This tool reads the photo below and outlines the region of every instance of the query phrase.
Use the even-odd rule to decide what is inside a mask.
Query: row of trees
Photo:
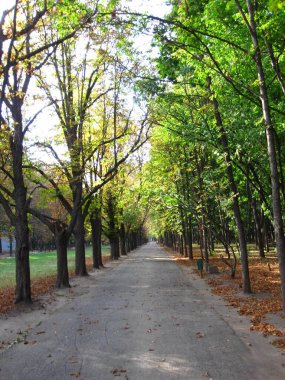
[[[114,6],[117,2],[69,1],[60,2],[49,0],[29,2],[18,0],[13,7],[4,12],[0,24],[0,83],[1,87],[0,112],[1,130],[0,201],[15,231],[16,247],[16,302],[31,302],[31,293],[29,260],[30,240],[29,221],[30,215],[42,222],[53,235],[57,251],[57,287],[69,287],[67,260],[67,245],[73,233],[75,244],[75,271],[77,275],[87,275],[85,259],[85,235],[86,221],[90,221],[94,258],[94,267],[102,265],[101,244],[102,215],[106,215],[105,232],[110,239],[113,259],[118,258],[118,236],[121,237],[121,253],[134,248],[144,240],[144,233],[139,214],[124,225],[124,214],[118,209],[119,196],[116,192],[114,182],[119,175],[121,166],[129,162],[132,154],[140,149],[148,139],[151,121],[146,111],[136,110],[136,116],[127,94],[134,79],[139,66],[135,53],[128,39],[129,29],[114,22]],[[44,117],[39,117],[44,111]]]
[[[283,215],[285,203],[284,152],[284,47],[283,2],[278,0],[214,1],[171,1],[171,11],[165,19],[137,14],[119,8],[118,2],[58,2],[37,0],[33,2],[17,1],[15,7],[5,12],[1,21],[0,45],[1,89],[0,109],[1,123],[1,169],[0,200],[15,230],[17,273],[16,301],[30,300],[29,263],[29,234],[28,215],[32,215],[44,223],[54,236],[58,253],[58,286],[68,286],[66,251],[70,236],[74,234],[76,250],[76,274],[86,275],[84,240],[86,221],[90,221],[95,266],[100,265],[100,233],[102,224],[111,243],[111,256],[115,258],[144,239],[143,224],[149,212],[154,222],[156,235],[164,236],[166,243],[177,246],[192,259],[192,240],[199,241],[206,262],[216,240],[223,244],[228,255],[234,254],[233,243],[238,244],[242,266],[243,291],[251,293],[248,259],[247,242],[255,240],[262,258],[271,243],[275,244],[279,260],[283,306],[285,310],[285,241]],[[147,29],[147,20],[155,34],[154,43],[161,51],[156,63],[159,76],[153,77],[144,68],[131,43],[134,27]],[[152,159],[140,171],[130,158],[148,140],[150,128],[156,124],[152,142]],[[48,137],[38,136],[33,143],[30,131],[43,107],[49,107],[53,115],[49,122],[43,121]],[[141,104],[148,104],[145,113],[131,108],[130,95],[133,85],[140,97]]]
[[[284,167],[284,74],[284,4],[280,1],[252,0],[218,1],[209,0],[205,1],[173,1],[171,13],[164,19],[149,17],[155,24],[155,44],[160,48],[160,57],[156,60],[160,76],[153,87],[151,79],[147,88],[148,96],[156,95],[156,112],[161,122],[155,134],[152,149],[152,159],[146,169],[146,178],[151,176],[158,190],[151,192],[156,206],[153,215],[156,221],[156,234],[162,236],[167,244],[183,246],[192,259],[192,238],[200,242],[203,256],[207,262],[214,241],[222,242],[228,255],[232,252],[232,244],[238,244],[242,268],[243,290],[247,293],[251,293],[248,259],[247,242],[257,241],[260,257],[264,256],[270,242],[275,244],[279,262],[283,307],[285,311],[285,241],[283,217],[285,204]]]

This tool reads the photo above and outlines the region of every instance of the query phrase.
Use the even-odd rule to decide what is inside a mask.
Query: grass
[[[56,274],[56,251],[49,251],[47,252],[36,252],[30,254],[30,264],[31,278],[34,279],[51,275]],[[11,286],[15,286],[15,257],[6,257],[1,259],[0,260],[0,288]],[[68,251],[68,263],[70,271],[74,270],[75,260],[75,252],[73,248]],[[109,255],[110,251],[109,246],[102,246],[102,253],[104,256]],[[92,257],[92,247],[86,247],[86,257]]]

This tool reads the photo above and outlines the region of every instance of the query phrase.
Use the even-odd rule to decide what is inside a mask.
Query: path
[[[19,380],[59,380],[70,379],[95,380],[123,379],[127,380],[201,380],[243,380],[266,379],[277,380],[285,378],[285,369],[277,362],[281,354],[269,346],[267,352],[262,351],[265,346],[252,344],[247,340],[253,337],[240,319],[240,328],[233,329],[227,321],[227,308],[218,305],[219,301],[206,290],[203,281],[190,274],[189,269],[183,269],[174,262],[171,257],[153,243],[149,243],[100,273],[89,276],[78,289],[74,288],[73,293],[80,290],[81,296],[73,297],[55,311],[35,311],[36,320],[32,321],[23,342],[15,344],[0,355],[0,379]]]

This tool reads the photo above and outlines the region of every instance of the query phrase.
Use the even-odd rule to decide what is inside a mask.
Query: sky
[[[138,11],[142,12],[146,12],[155,16],[162,17],[166,14],[170,7],[165,4],[168,1],[164,0],[143,0],[145,1],[139,0],[127,0],[127,2],[128,6]]]
[[[135,12],[145,13],[145,12],[155,16],[163,18],[168,11],[169,11],[170,7],[166,5],[167,0],[122,0],[123,5],[125,3],[129,8]],[[0,0],[0,18],[2,15],[3,11],[10,8],[15,4],[15,0]],[[151,41],[151,37],[147,38],[140,38],[137,44],[145,45],[145,47],[149,45]]]
[[[3,10],[8,9],[11,7],[12,7],[15,2],[15,0],[1,0],[0,3],[0,14],[2,17]]]
[[[170,8],[164,4],[168,1],[164,0],[126,0],[126,4],[135,10],[142,12],[147,12],[159,17],[163,17],[163,16],[167,11]],[[15,4],[15,0],[0,0],[0,15],[2,15],[3,11],[3,10],[8,9],[14,5]]]

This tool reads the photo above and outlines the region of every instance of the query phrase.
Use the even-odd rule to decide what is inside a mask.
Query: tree
[[[34,72],[44,64],[47,56],[61,43],[74,35],[82,25],[88,23],[92,15],[85,7],[80,7],[81,12],[77,13],[70,24],[62,26],[60,37],[52,42],[47,40],[45,32],[53,25],[53,21],[57,21],[60,29],[60,21],[70,9],[69,3],[63,4],[45,1],[41,4],[37,1],[29,2],[17,0],[13,8],[4,12],[0,24],[0,51],[1,85],[0,112],[1,134],[5,136],[5,149],[9,149],[11,156],[11,173],[4,167],[0,168],[8,178],[9,187],[1,186],[0,200],[11,222],[15,227],[16,249],[16,291],[15,302],[31,302],[30,270],[29,265],[29,232],[27,214],[30,200],[27,194],[27,188],[25,182],[23,168],[24,146],[24,138],[39,112],[26,120],[23,109],[26,105],[28,92]],[[13,199],[14,206],[10,206]]]

